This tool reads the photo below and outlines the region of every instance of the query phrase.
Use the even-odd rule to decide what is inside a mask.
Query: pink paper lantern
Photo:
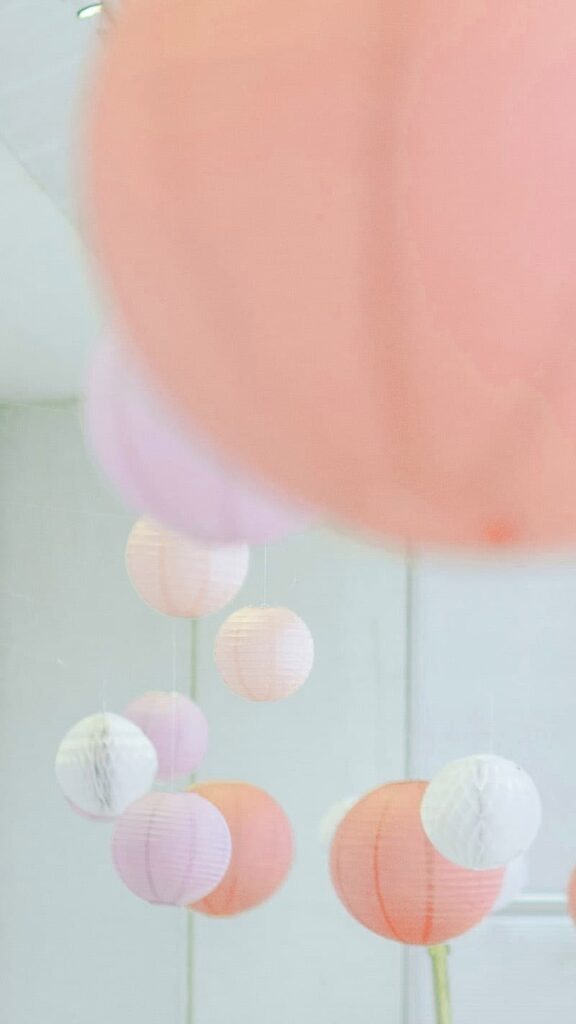
[[[224,817],[212,803],[193,793],[169,793],[155,792],[134,803],[117,821],[113,837],[113,859],[117,872],[124,883],[134,894],[151,903],[181,906],[202,899],[217,887],[228,869],[231,853],[230,833]]]
[[[110,345],[97,352],[92,365],[87,394],[86,417],[87,435],[98,462],[125,501],[138,512],[149,514],[167,526],[196,539],[226,543],[242,541],[257,543],[275,540],[305,526],[306,518],[303,510],[283,502],[273,489],[261,487],[215,452],[188,427],[184,428],[170,408],[165,406],[143,375],[132,365],[121,350]]]
[[[149,518],[141,518],[134,526],[129,536],[126,549],[126,566],[129,577],[137,593],[149,606],[166,615],[194,619],[219,611],[235,598],[245,581],[249,564],[249,550],[246,544],[228,545],[211,545],[190,540],[165,528]]]
[[[216,664],[226,685],[237,694],[251,701],[267,702],[278,701],[290,696],[302,686],[312,669],[314,657],[314,642],[308,627],[295,613],[285,607],[245,607],[235,612],[224,622],[217,635],[215,647]]]
[[[272,896],[284,882],[293,863],[294,847],[292,828],[285,811],[267,792],[251,784],[239,782],[205,782],[194,786],[193,791],[211,801],[223,814],[230,830],[232,841],[232,854],[229,867],[219,886],[210,895],[191,907],[210,916],[223,917],[233,916],[257,907]]]
[[[168,780],[185,777],[196,771],[205,755],[208,743],[208,726],[205,716],[197,704],[180,693],[156,691],[148,693],[131,702],[124,712],[125,717],[136,723],[153,744],[158,757],[158,780]]]

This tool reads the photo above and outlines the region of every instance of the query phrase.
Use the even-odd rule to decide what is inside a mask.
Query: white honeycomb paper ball
[[[282,607],[245,607],[232,614],[223,624],[216,638],[215,651],[216,664],[224,681],[235,693],[251,701],[267,702],[285,699],[301,687],[311,671],[314,658],[314,643],[308,627],[293,611]]]
[[[82,720],[72,727],[61,742],[56,756],[55,773],[62,792],[75,809],[98,820],[114,818],[151,789],[158,771],[158,763],[156,751],[152,743],[140,728],[126,718],[113,713],[97,713]]]
[[[524,770],[511,761],[494,755],[478,755],[450,762],[438,772],[425,791],[421,808],[421,816],[423,827],[431,842],[441,854],[454,863],[471,869],[482,870],[504,866],[529,849],[537,835],[541,822],[541,801],[534,782]]]

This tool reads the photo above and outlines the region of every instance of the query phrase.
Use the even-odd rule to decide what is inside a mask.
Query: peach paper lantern
[[[214,805],[197,794],[154,792],[131,805],[118,820],[115,827],[112,847],[114,864],[122,881],[138,897],[152,903],[179,906],[201,899],[217,887],[228,869],[231,853],[231,843],[229,829],[221,813]]]
[[[400,782],[386,785],[365,796],[347,815],[337,831],[331,850],[331,874],[336,892],[350,914],[366,927],[380,935],[406,944],[432,946],[444,943],[471,929],[491,911],[500,893],[503,879],[503,869],[480,872],[462,868],[448,861],[436,851],[424,833],[420,819],[420,804],[427,784],[423,782]]]
[[[266,791],[247,783],[235,782],[209,782],[195,785],[192,791],[214,804],[224,816],[230,831],[232,843],[232,854],[229,867],[219,886],[208,896],[193,905],[193,909],[215,917],[232,916],[256,907],[271,897],[283,883],[292,865],[294,852],[292,827],[284,810]]]
[[[87,152],[88,222],[101,269],[138,350],[176,405],[243,465],[334,516],[381,534],[423,542],[472,545],[554,545],[576,541],[576,118],[576,4],[560,0],[270,0],[264,4],[246,0],[127,0],[99,61],[92,97]]]
[[[227,686],[238,695],[252,701],[265,702],[279,701],[292,695],[304,684],[312,668],[314,657],[314,642],[308,627],[294,612],[286,607],[244,607],[232,614],[222,625],[217,635],[215,646],[215,660],[220,673]]]
[[[193,541],[165,528],[150,518],[141,518],[134,526],[129,536],[126,548],[126,566],[129,577],[137,593],[150,606],[165,615],[195,619],[219,611],[235,598],[245,581],[249,564],[249,550],[246,544],[214,545]]]

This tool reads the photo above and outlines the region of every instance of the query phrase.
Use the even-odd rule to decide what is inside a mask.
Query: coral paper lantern
[[[530,848],[540,828],[542,811],[540,798],[534,783],[528,774],[513,762],[494,755],[477,755],[448,763],[430,782],[422,803],[422,820],[425,831],[433,844],[445,857],[463,866],[480,870],[505,865]]]
[[[124,717],[110,713],[97,713],[78,722],[65,736],[58,749],[55,765],[56,776],[63,793],[74,809],[85,816],[100,820],[108,820],[120,814],[130,804],[149,791],[156,777],[158,762],[154,746],[138,726]]]
[[[576,121],[573,115],[576,56],[576,5],[538,0],[386,0],[280,0],[215,3],[211,0],[140,0],[127,4],[100,62],[91,111],[87,168],[91,234],[102,268],[138,349],[179,408],[242,461],[318,507],[382,534],[426,542],[488,546],[574,543],[576,539],[576,309],[572,300],[576,279]]]
[[[136,802],[116,822],[113,839],[113,857],[116,869],[123,882],[137,896],[152,903],[180,906],[203,898],[218,886],[230,863],[231,845],[229,829],[222,815],[212,803],[195,794],[154,792]]]
[[[171,409],[166,407],[145,378],[129,361],[121,350],[110,345],[96,353],[89,381],[86,412],[87,434],[100,465],[126,502],[138,512],[149,514],[168,527],[196,539],[220,543],[245,542],[257,543],[275,540],[305,525],[304,512],[284,502],[271,490],[260,487],[215,453],[191,429],[184,429]]]
[[[331,870],[334,887],[345,907],[358,921],[377,934],[406,944],[431,946],[449,941],[479,923],[491,910],[501,888],[503,871],[474,872],[452,864],[436,851],[424,833],[420,818],[420,806],[426,782],[405,782],[385,785],[364,797],[347,815],[338,828],[331,850]]]
[[[277,701],[287,698],[302,686],[312,669],[314,657],[314,643],[308,627],[293,611],[282,607],[245,607],[235,612],[224,622],[217,635],[215,647],[216,664],[225,682],[232,691],[249,700],[263,702]]]
[[[208,726],[205,716],[196,703],[180,693],[156,691],[147,693],[133,701],[125,710],[124,715],[136,724],[148,737],[154,745],[158,758],[158,779],[164,781],[188,776],[197,770],[206,753],[208,742]]]
[[[271,897],[283,883],[293,863],[293,836],[290,822],[281,806],[265,791],[250,784],[238,782],[209,782],[196,785],[192,791],[213,803],[223,815],[230,829],[232,844],[232,854],[229,867],[219,886],[208,896],[192,908],[214,917],[232,916],[256,907]]]
[[[149,518],[141,518],[134,526],[128,539],[126,550],[126,565],[129,578],[140,597],[155,610],[170,616],[196,618],[219,611],[235,597],[245,581],[249,564],[249,549],[245,544],[233,545],[210,545],[190,540],[165,528]]]

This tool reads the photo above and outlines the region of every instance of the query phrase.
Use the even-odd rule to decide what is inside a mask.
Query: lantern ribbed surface
[[[331,856],[332,881],[339,898],[353,917],[373,932],[402,943],[416,945],[433,945],[447,942],[478,924],[491,910],[500,892],[503,876],[503,870],[480,872],[467,870],[449,862],[436,851],[424,833],[420,819],[420,806],[426,782],[403,782],[385,785],[360,800],[340,824],[332,845]]]
[[[232,841],[232,853],[229,867],[219,886],[208,896],[191,907],[208,915],[219,917],[235,915],[256,907],[271,897],[283,883],[293,863],[293,835],[290,821],[281,806],[265,791],[248,783],[236,782],[209,782],[195,785],[192,791],[208,799],[221,811],[229,827]]]
[[[130,533],[126,548],[126,566],[129,577],[137,593],[150,606],[165,615],[188,618],[196,618],[217,612],[234,599],[245,581],[249,564],[249,550],[246,544],[226,545],[214,545],[196,542],[170,531],[151,519],[144,517],[137,522]]]
[[[204,757],[208,746],[208,724],[202,711],[196,703],[182,694],[175,692],[154,691],[147,693],[133,701],[125,710],[125,716],[136,724],[148,737],[154,746],[158,757],[158,780],[186,777],[196,771]]]
[[[311,671],[314,659],[314,642],[308,627],[292,610],[282,607],[245,607],[232,614],[224,623],[218,633],[215,646],[215,660],[223,679],[231,690],[249,700],[263,702],[281,700],[291,695],[303,685]]]
[[[86,413],[87,434],[100,466],[128,504],[139,513],[146,512],[167,526],[195,539],[219,543],[247,542],[258,543],[275,540],[305,525],[304,511],[283,501],[273,488],[268,489],[253,481],[220,455],[188,425],[184,427],[172,409],[166,405],[138,367],[132,364],[120,347],[107,344],[95,354],[88,383]]]
[[[179,906],[201,899],[217,887],[229,866],[231,851],[230,832],[223,816],[213,804],[196,794],[154,792],[133,804],[116,822],[113,839],[113,858],[116,869],[124,884],[137,896],[151,903]]]
[[[534,782],[526,772],[512,761],[493,755],[476,755],[449,763],[435,775],[428,787],[422,803],[422,820],[425,831],[433,844],[444,856],[460,865],[481,870],[507,864],[530,848],[540,828],[542,811],[540,798]]]
[[[118,815],[131,803],[149,791],[156,777],[159,762],[153,744],[137,725],[122,716],[110,713],[98,713],[80,721],[66,734],[58,749],[55,765],[56,776],[63,793],[77,811],[100,820],[110,819]]]

